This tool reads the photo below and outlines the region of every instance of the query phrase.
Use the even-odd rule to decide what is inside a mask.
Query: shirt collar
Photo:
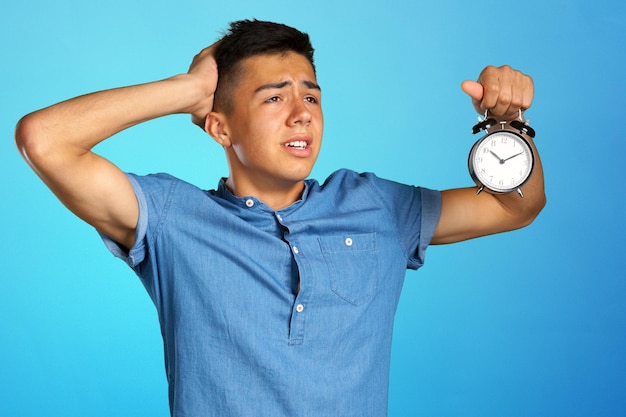
[[[244,209],[249,209],[254,207],[259,208],[262,210],[274,213],[272,209],[263,203],[263,201],[254,196],[246,196],[240,197],[236,196],[227,188],[226,183],[227,178],[221,178],[218,184],[218,187],[216,191],[217,196],[228,201],[237,206]],[[311,179],[306,179],[304,182],[304,189],[300,198],[292,204],[283,209],[277,211],[286,213],[296,209],[305,202],[309,194],[310,188],[315,181]]]

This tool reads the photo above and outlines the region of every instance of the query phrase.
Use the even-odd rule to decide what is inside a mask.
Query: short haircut
[[[276,54],[285,54],[292,51],[307,58],[315,73],[314,58],[314,51],[308,35],[292,27],[282,24],[253,19],[231,22],[229,28],[217,46],[215,52],[215,57],[218,69],[218,82],[214,99],[214,110],[228,113],[232,111],[233,104],[232,99],[233,91],[244,72],[241,63],[244,59],[259,55]]]

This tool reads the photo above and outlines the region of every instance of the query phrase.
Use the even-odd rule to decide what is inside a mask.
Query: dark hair
[[[231,21],[229,30],[225,34],[216,48],[215,57],[218,69],[218,83],[214,100],[214,110],[228,112],[232,109],[232,92],[244,70],[240,64],[242,60],[253,56],[265,54],[278,54],[290,52],[294,52],[307,58],[315,71],[314,61],[313,57],[314,53],[308,34],[283,24],[254,20]]]

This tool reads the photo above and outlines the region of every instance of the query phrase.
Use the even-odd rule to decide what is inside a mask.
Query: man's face
[[[260,197],[267,192],[277,192],[302,187],[302,182],[310,173],[319,153],[323,129],[323,116],[321,106],[321,94],[312,66],[306,58],[295,53],[254,56],[243,61],[244,73],[233,91],[233,111],[225,115],[228,143],[225,147],[230,168],[230,185],[238,195],[256,195]]]

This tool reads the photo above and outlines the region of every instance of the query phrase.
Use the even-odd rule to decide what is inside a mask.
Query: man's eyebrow
[[[284,82],[272,83],[266,84],[259,87],[255,90],[255,93],[262,92],[260,91],[271,89],[280,89],[292,85],[292,81],[282,81]],[[317,84],[309,80],[305,80],[300,83],[310,89],[316,89],[321,91],[321,87]]]
[[[260,91],[271,89],[280,89],[292,84],[291,81],[282,81],[284,82],[272,83],[266,84],[259,87],[255,90],[255,93],[262,92]]]
[[[317,84],[313,82],[308,80],[305,80],[301,82],[304,85],[308,88],[312,89],[316,89],[320,91],[321,91],[321,87]]]

